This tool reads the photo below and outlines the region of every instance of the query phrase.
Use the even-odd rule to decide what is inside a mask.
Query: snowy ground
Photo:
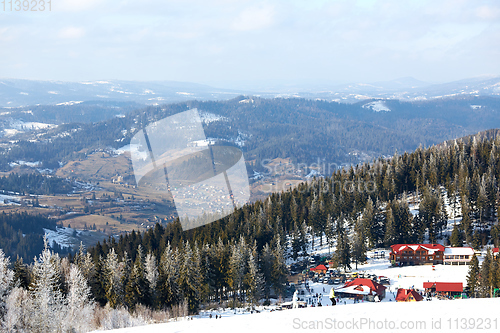
[[[439,332],[486,331],[497,332],[500,328],[500,318],[497,310],[499,302],[497,299],[469,299],[465,300],[442,301],[436,300],[429,302],[424,301],[416,303],[400,303],[392,302],[372,303],[368,302],[356,304],[316,307],[278,311],[267,311],[251,314],[247,312],[243,314],[228,312],[221,313],[222,318],[218,319],[210,318],[206,315],[192,318],[192,320],[184,319],[174,322],[115,330],[115,332],[143,332],[148,333],[167,332],[272,332],[315,331],[354,331],[401,332],[406,330],[417,332]]]

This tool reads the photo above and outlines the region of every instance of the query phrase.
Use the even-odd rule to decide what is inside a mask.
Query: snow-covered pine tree
[[[231,255],[229,260],[228,281],[230,287],[232,291],[233,301],[233,308],[237,307],[236,306],[236,298],[237,294],[241,293],[241,289],[244,275],[245,271],[245,267],[244,254],[240,245],[238,244],[233,244],[231,247]]]
[[[257,252],[255,247],[249,254],[248,259],[248,271],[245,277],[245,283],[248,287],[248,300],[253,307],[258,304],[261,298],[263,289],[263,283],[264,283],[262,275],[258,268],[257,259],[256,260]]]
[[[160,301],[160,306],[170,307],[178,303],[180,299],[179,291],[179,287],[177,282],[179,273],[179,263],[177,250],[172,250],[170,243],[168,243],[160,259],[159,274],[157,285],[158,296]]]
[[[149,294],[151,298],[151,303],[156,306],[157,304],[157,299],[156,288],[158,280],[158,269],[156,260],[156,256],[150,252],[147,255],[145,259],[145,277],[148,282],[149,290]]]
[[[95,328],[92,325],[92,320],[95,304],[91,298],[91,291],[86,279],[77,265],[72,264],[67,279],[68,288],[67,303],[67,316],[65,320],[67,328],[76,332],[86,332]]]
[[[123,290],[122,279],[123,275],[122,268],[118,260],[118,256],[113,248],[111,248],[105,260],[104,265],[104,283],[105,295],[109,304],[112,308],[116,308],[118,305],[122,304],[122,298]]]
[[[193,257],[193,252],[189,243],[190,242],[186,242],[183,247],[182,255],[179,262],[181,262],[178,280],[178,284],[181,292],[184,299],[187,300],[189,313],[193,314],[198,312],[199,302],[199,292],[198,288],[197,281],[199,281],[199,272],[194,264]]]
[[[65,319],[65,311],[66,301],[60,289],[60,270],[59,272],[60,259],[58,255],[53,253],[49,248],[47,240],[45,238],[45,247],[39,257],[35,259],[33,270],[33,282],[30,288],[31,304],[31,308],[29,321],[29,331],[34,332],[42,332],[61,331],[63,327],[63,322]]]
[[[6,302],[10,292],[12,288],[12,284],[14,280],[14,273],[9,267],[10,263],[10,259],[6,256],[2,249],[0,249],[0,321],[3,321],[6,311]]]

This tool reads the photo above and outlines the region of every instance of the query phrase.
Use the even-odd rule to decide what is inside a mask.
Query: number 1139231
[[[51,11],[51,0],[0,0],[0,10],[7,12],[16,12],[25,11],[36,12]]]

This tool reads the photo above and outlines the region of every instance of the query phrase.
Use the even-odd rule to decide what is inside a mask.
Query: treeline
[[[86,254],[80,251],[75,258],[90,283],[92,295],[101,305],[108,304],[114,308],[124,306],[133,311],[139,303],[157,309],[170,308],[186,301],[190,313],[196,313],[200,305],[212,303],[236,305],[244,303],[258,304],[262,298],[268,301],[272,297],[285,296],[286,281],[288,272],[285,263],[285,248],[279,238],[274,238],[259,249],[256,241],[249,243],[242,237],[230,241],[219,238],[217,242],[203,244],[183,239],[180,224],[177,220],[164,227],[159,224],[142,234],[133,232],[117,240],[111,239],[90,249]]]
[[[43,228],[46,228],[55,230],[56,226],[56,222],[43,216],[29,214],[25,212],[19,213],[11,213],[7,214],[3,212],[0,215],[0,248],[4,250],[5,254],[11,258],[20,257],[26,260],[30,260],[37,255],[43,250],[43,236],[45,233]],[[61,254],[69,253],[60,248],[58,249]]]
[[[7,176],[0,177],[0,190],[14,192],[20,193],[23,195],[26,193],[39,195],[44,194],[48,195],[59,194],[66,194],[73,191],[73,185],[67,180],[59,177],[51,176],[45,176],[40,174],[34,173],[20,174],[12,173]]]

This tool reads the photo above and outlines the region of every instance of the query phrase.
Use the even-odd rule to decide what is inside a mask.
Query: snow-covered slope
[[[464,331],[475,332],[481,331],[496,332],[500,329],[500,320],[497,309],[500,302],[496,299],[469,299],[465,300],[420,302],[416,303],[398,303],[394,302],[372,303],[367,302],[355,304],[304,308],[270,312],[239,314],[223,314],[221,319],[204,317],[191,320],[186,319],[175,322],[115,330],[115,332],[153,333],[166,332],[239,332],[284,332],[309,331],[350,332],[354,331],[369,332],[402,332],[406,330],[416,332],[460,332]]]

